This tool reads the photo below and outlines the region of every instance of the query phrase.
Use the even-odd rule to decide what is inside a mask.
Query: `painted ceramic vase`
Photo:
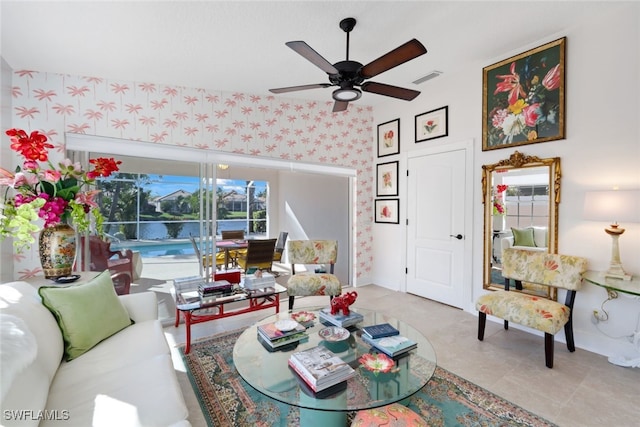
[[[50,279],[54,279],[71,274],[76,254],[76,239],[75,230],[70,226],[66,224],[60,224],[55,226],[45,228],[40,232],[39,241],[39,255],[45,278]]]

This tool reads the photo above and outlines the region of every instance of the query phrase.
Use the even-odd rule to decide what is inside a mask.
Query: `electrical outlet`
[[[593,309],[593,316],[592,321],[595,325],[599,322],[603,322],[608,320],[608,316],[607,316],[606,312],[602,313],[597,309]]]

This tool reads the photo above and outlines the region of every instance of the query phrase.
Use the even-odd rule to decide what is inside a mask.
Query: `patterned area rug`
[[[260,394],[242,380],[234,368],[232,357],[233,347],[242,330],[211,337],[192,344],[190,354],[184,355],[184,346],[180,351],[188,371],[188,375],[209,427],[253,426],[264,427],[280,426],[285,427],[299,426],[299,413],[297,409],[273,400]],[[423,417],[430,426],[475,426],[490,427],[521,426],[542,427],[555,425],[438,366],[434,375],[422,390],[411,398],[409,407]]]

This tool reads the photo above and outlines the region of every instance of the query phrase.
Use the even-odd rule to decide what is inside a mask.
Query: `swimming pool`
[[[125,240],[118,242],[114,241],[111,245],[111,250],[120,250],[129,249],[139,252],[142,258],[147,258],[165,256],[195,256],[195,252],[192,244],[189,240],[183,239],[178,239],[174,240],[144,240],[140,241],[134,240]],[[247,238],[257,238],[264,237],[264,234],[249,234]]]
[[[143,242],[127,241],[129,242],[112,243],[111,248],[114,250],[130,249],[133,251],[139,251],[141,258],[147,258],[163,256],[195,255],[193,245],[188,241],[180,241],[170,242],[166,241],[156,242]]]

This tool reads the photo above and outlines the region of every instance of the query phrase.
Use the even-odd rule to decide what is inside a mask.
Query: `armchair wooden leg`
[[[554,350],[554,338],[553,334],[545,333],[545,357],[546,365],[549,369],[553,367]]]
[[[507,330],[508,330],[508,321],[506,320],[504,320],[504,329]]]
[[[481,342],[483,340],[486,322],[486,314],[482,312],[479,312],[478,331],[478,338]]]
[[[574,352],[575,350],[574,338],[572,325],[572,321],[571,317],[567,323],[566,323],[564,327],[567,346],[567,347],[570,352]]]
[[[289,296],[288,309],[291,310],[293,309],[294,302],[295,298],[294,296]]]

